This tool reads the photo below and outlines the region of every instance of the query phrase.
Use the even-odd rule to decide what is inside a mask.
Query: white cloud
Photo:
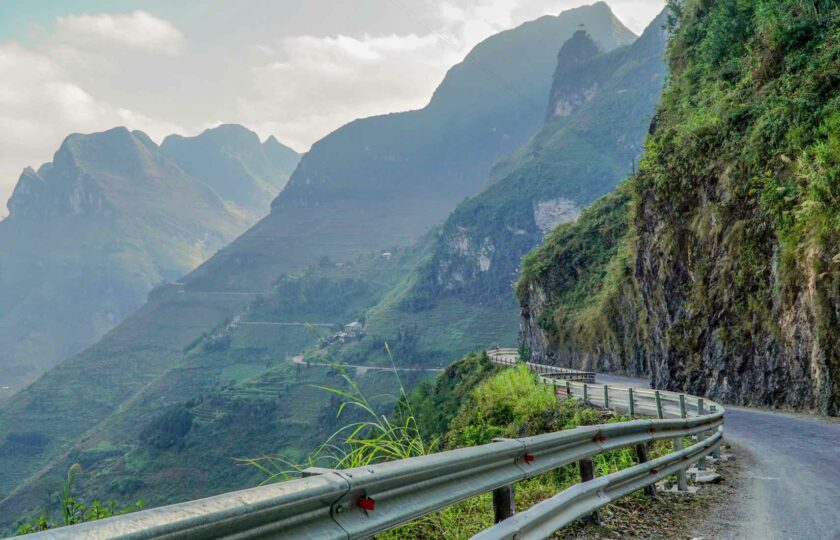
[[[13,44],[0,44],[0,124],[3,128],[0,132],[0,215],[6,215],[5,202],[16,183],[22,169],[26,166],[38,167],[42,162],[47,161],[68,134],[76,132],[94,132],[121,125],[146,131],[153,137],[158,138],[174,131],[185,131],[181,127],[171,122],[156,120],[145,115],[98,100],[89,92],[75,83],[62,65],[45,54]]]
[[[117,44],[143,50],[175,54],[181,51],[183,43],[183,35],[171,22],[156,17],[146,12],[138,10],[126,15],[103,14],[58,17],[55,27],[57,40],[73,45],[85,47],[90,45]]]
[[[305,148],[329,130],[360,117],[421,107],[427,102],[447,67],[457,62],[462,55],[445,44],[438,35],[404,35],[364,36],[356,38],[341,35],[332,37],[301,36],[284,39],[274,48],[274,57],[251,68],[251,89],[237,101],[237,114],[244,123],[264,134],[277,133],[286,143]]]

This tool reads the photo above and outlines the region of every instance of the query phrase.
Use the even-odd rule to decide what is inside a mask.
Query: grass
[[[58,501],[63,520],[60,524],[50,521],[45,514],[29,523],[22,524],[18,530],[19,536],[48,530],[60,527],[98,520],[143,509],[143,502],[139,501],[120,510],[114,500],[103,506],[99,501],[94,501],[89,505],[82,502],[73,497],[72,490],[75,479],[82,474],[82,467],[77,463],[69,467]]]
[[[390,416],[382,414],[377,395],[369,398],[363,388],[343,370],[338,369],[345,388],[319,387],[319,391],[337,397],[336,419],[350,414],[351,419],[336,429],[319,447],[300,462],[283,455],[243,460],[264,474],[263,483],[296,477],[306,467],[349,468],[424,455],[440,450],[488,443],[495,436],[520,437],[597,423],[627,420],[615,414],[588,408],[573,400],[558,401],[551,387],[544,385],[525,367],[485,370],[479,382],[471,378],[476,371],[454,367],[437,379],[432,400],[442,405],[449,401],[448,394],[463,396],[457,415],[449,419],[445,437],[439,438],[437,432],[424,433],[421,426],[430,424],[417,414],[434,410],[434,405],[425,401],[419,409],[414,407],[414,400],[424,401],[419,393],[432,385],[426,384],[408,395],[396,369],[389,375],[397,381],[398,393],[388,396],[396,404]],[[492,525],[491,495],[486,493],[376,536],[386,539],[466,538]],[[577,467],[571,465],[516,484],[516,502],[518,510],[524,510],[579,482]],[[634,453],[627,448],[608,452],[595,457],[597,475],[605,475],[636,464]],[[473,367],[488,359],[473,355],[456,364]],[[669,443],[657,443],[650,454],[654,457],[670,450]],[[464,393],[461,384],[465,384],[470,388]],[[396,368],[389,350],[385,351]]]
[[[399,391],[397,395],[379,394],[369,399],[363,389],[340,365],[333,363],[334,369],[339,373],[345,388],[314,386],[318,390],[337,397],[341,400],[335,418],[340,419],[345,411],[357,413],[354,419],[338,429],[300,464],[282,456],[269,456],[241,460],[254,466],[267,475],[265,482],[288,478],[308,467],[320,467],[344,469],[424,455],[432,451],[436,444],[428,444],[422,435],[418,424],[389,347],[386,342],[385,349],[393,369],[392,373]],[[383,398],[396,404],[396,413],[390,417],[381,413],[381,406],[373,402]]]

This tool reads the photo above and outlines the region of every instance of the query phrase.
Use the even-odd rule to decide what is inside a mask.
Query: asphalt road
[[[738,517],[720,516],[721,522],[731,522],[730,529],[719,534],[724,538],[758,540],[840,540],[840,423],[812,416],[789,414],[727,406],[723,436],[748,454],[745,461],[743,496],[731,511]],[[597,382],[644,387],[649,387],[647,380],[603,375],[598,375]]]

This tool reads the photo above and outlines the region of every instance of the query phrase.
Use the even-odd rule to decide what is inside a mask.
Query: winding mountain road
[[[745,461],[744,493],[730,515],[711,516],[718,526],[723,522],[728,529],[717,534],[713,538],[761,540],[840,540],[840,423],[816,417],[726,406],[724,437],[742,449]],[[597,375],[597,382],[648,388],[647,380],[605,375]]]
[[[393,372],[395,369],[399,372],[442,372],[442,368],[398,368],[383,366],[374,366],[347,364],[336,364],[320,362],[305,361],[303,355],[297,355],[292,357],[292,363],[298,365],[328,367],[332,367],[336,366],[344,368],[351,368],[357,370],[357,373],[362,374],[367,371],[384,371]]]

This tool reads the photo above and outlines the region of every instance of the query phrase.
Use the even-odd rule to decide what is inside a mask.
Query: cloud
[[[184,39],[180,31],[171,22],[156,17],[146,12],[138,10],[126,15],[102,14],[58,17],[55,26],[56,40],[82,47],[116,44],[131,48],[177,55],[182,49]]]
[[[274,134],[286,144],[305,149],[329,132],[357,118],[421,108],[426,104],[448,69],[463,59],[472,47],[485,38],[515,24],[513,11],[537,0],[459,0],[433,4],[432,17],[414,10],[421,4],[398,1],[407,16],[416,21],[428,21],[414,33],[350,36],[343,35],[325,36],[304,35],[284,38],[275,43],[254,46],[256,54],[248,76],[249,85],[236,102],[235,117],[262,135]]]
[[[357,38],[341,35],[330,37],[300,36],[287,38],[271,49],[271,57],[251,67],[250,91],[237,100],[237,115],[245,123],[263,134],[276,133],[288,144],[305,148],[327,131],[360,117],[422,107],[427,102],[447,67],[461,59],[461,51],[454,51],[437,35],[393,34],[378,36],[365,35]]]
[[[175,131],[185,131],[181,126],[99,100],[90,92],[74,82],[72,77],[61,64],[46,54],[13,43],[0,45],[0,126],[4,126],[0,133],[0,198],[0,215],[5,215],[5,201],[11,193],[24,166],[38,166],[49,158],[68,134],[76,132],[94,132],[121,125],[146,131],[157,139]]]

